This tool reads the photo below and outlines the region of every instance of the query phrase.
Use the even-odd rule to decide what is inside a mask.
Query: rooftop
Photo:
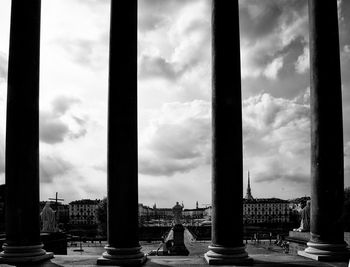
[[[100,200],[96,199],[96,200],[87,199],[84,199],[80,200],[76,200],[69,203],[70,205],[74,205],[74,204],[78,205],[83,204],[96,204],[100,203]]]
[[[243,199],[243,203],[289,203],[289,201],[277,198],[257,198],[253,199]]]

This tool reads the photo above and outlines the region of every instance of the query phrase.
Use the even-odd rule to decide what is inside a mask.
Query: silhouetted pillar
[[[17,264],[41,261],[54,257],[52,253],[46,253],[40,240],[39,191],[39,65],[40,43],[40,0],[25,1],[13,0],[11,10],[11,21],[9,54],[7,108],[6,143],[6,168],[5,175],[6,189],[5,206],[6,210],[5,219],[6,242],[3,246],[4,251],[0,255],[0,262],[5,263]]]
[[[311,238],[306,249],[298,254],[318,260],[334,260],[345,259],[349,257],[349,252],[344,241],[344,232],[340,220],[342,213],[344,185],[343,146],[342,107],[339,43],[337,6],[337,0],[320,1],[316,0],[309,0],[310,57],[311,84]]]
[[[142,264],[146,259],[144,253],[140,252],[141,248],[138,239],[138,153],[137,130],[137,0],[129,0],[125,1],[111,0],[111,9],[110,48],[109,71],[109,94],[108,117],[108,131],[107,182],[108,190],[107,194],[108,200],[107,229],[108,244],[102,257],[98,259],[97,263],[103,265],[133,265]]]
[[[212,0],[212,105],[212,126],[213,130],[212,147],[212,243],[209,247],[209,251],[204,255],[209,264],[223,265],[234,264],[247,264],[252,263],[252,259],[248,257],[243,244],[243,210],[242,206],[243,192],[243,166],[242,143],[242,119],[240,57],[239,23],[238,8],[238,0],[225,1],[221,0]]]

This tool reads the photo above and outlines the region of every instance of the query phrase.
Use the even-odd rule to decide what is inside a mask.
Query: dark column
[[[220,265],[229,264],[248,264],[252,262],[246,252],[243,243],[243,210],[242,205],[243,173],[242,136],[241,85],[240,58],[239,19],[238,12],[238,0],[229,1],[213,0],[212,5],[212,100],[212,126],[213,130],[212,149],[212,226],[212,244],[205,256],[208,263]]]
[[[137,129],[137,0],[129,0],[125,1],[111,0],[111,9],[110,48],[109,71],[109,95],[108,118],[108,154],[107,159],[108,165],[107,169],[108,203],[107,227],[108,243],[102,257],[98,259],[97,263],[103,265],[135,265],[144,263],[146,258],[140,250],[141,249],[138,238],[138,152]]]
[[[342,213],[344,184],[342,106],[338,27],[337,0],[320,1],[316,0],[309,0],[310,57],[311,85],[311,209],[311,240],[307,243],[308,248],[298,254],[318,260],[334,260],[345,259],[349,257],[344,240],[344,232],[340,220]]]
[[[52,253],[46,253],[40,240],[39,195],[39,64],[40,42],[40,0],[27,1],[13,0],[11,11],[10,45],[9,54],[8,77],[7,112],[6,139],[6,193],[5,204],[6,210],[5,221],[6,241],[3,247],[4,251],[0,255],[0,261],[13,264],[40,261],[53,257]]]

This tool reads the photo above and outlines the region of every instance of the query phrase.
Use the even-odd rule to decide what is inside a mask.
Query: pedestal
[[[308,232],[301,232],[289,231],[289,235],[284,239],[289,243],[289,248],[288,253],[294,255],[298,255],[298,252],[307,248],[307,243],[310,239],[310,233]]]
[[[298,251],[298,255],[319,261],[348,261],[350,257],[350,251],[348,248],[347,250],[347,245],[345,242],[340,244],[336,244],[332,243],[333,244],[320,243],[308,242],[307,245],[308,247],[303,251]]]
[[[184,227],[180,224],[178,224],[173,227],[173,240],[174,244],[173,245],[169,250],[170,254],[168,255],[181,256],[188,256],[189,254],[189,252],[184,243]]]
[[[7,264],[25,264],[36,263],[44,261],[53,258],[53,253],[51,252],[47,252],[41,248],[43,248],[43,244],[38,245],[26,246],[9,246],[5,243],[3,246],[4,251],[0,253],[0,263]]]
[[[248,255],[246,251],[245,250],[245,246],[237,247],[232,247],[212,246],[208,246],[209,250],[204,256],[208,264],[213,265],[241,265],[239,266],[252,265],[253,263],[253,259],[248,257]]]
[[[141,252],[141,247],[129,248],[125,249],[119,248],[115,248],[110,246],[106,246],[105,248],[106,252],[103,253],[102,257],[98,258],[97,263],[99,265],[111,265],[124,266],[126,265],[131,266],[135,266],[142,265],[147,259],[143,252]]]
[[[39,235],[41,236],[41,240],[44,246],[44,250],[52,252],[56,255],[67,255],[67,237],[65,233],[61,232],[43,232]]]

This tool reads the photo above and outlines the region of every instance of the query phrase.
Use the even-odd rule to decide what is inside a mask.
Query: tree
[[[348,187],[344,189],[344,201],[347,202],[345,201],[350,201],[350,187]]]
[[[97,208],[97,212],[98,228],[99,235],[106,237],[107,235],[107,199],[105,196],[99,204]]]
[[[349,232],[350,230],[350,187],[348,187],[344,189],[344,204],[343,211],[342,220],[344,227],[344,231]]]

